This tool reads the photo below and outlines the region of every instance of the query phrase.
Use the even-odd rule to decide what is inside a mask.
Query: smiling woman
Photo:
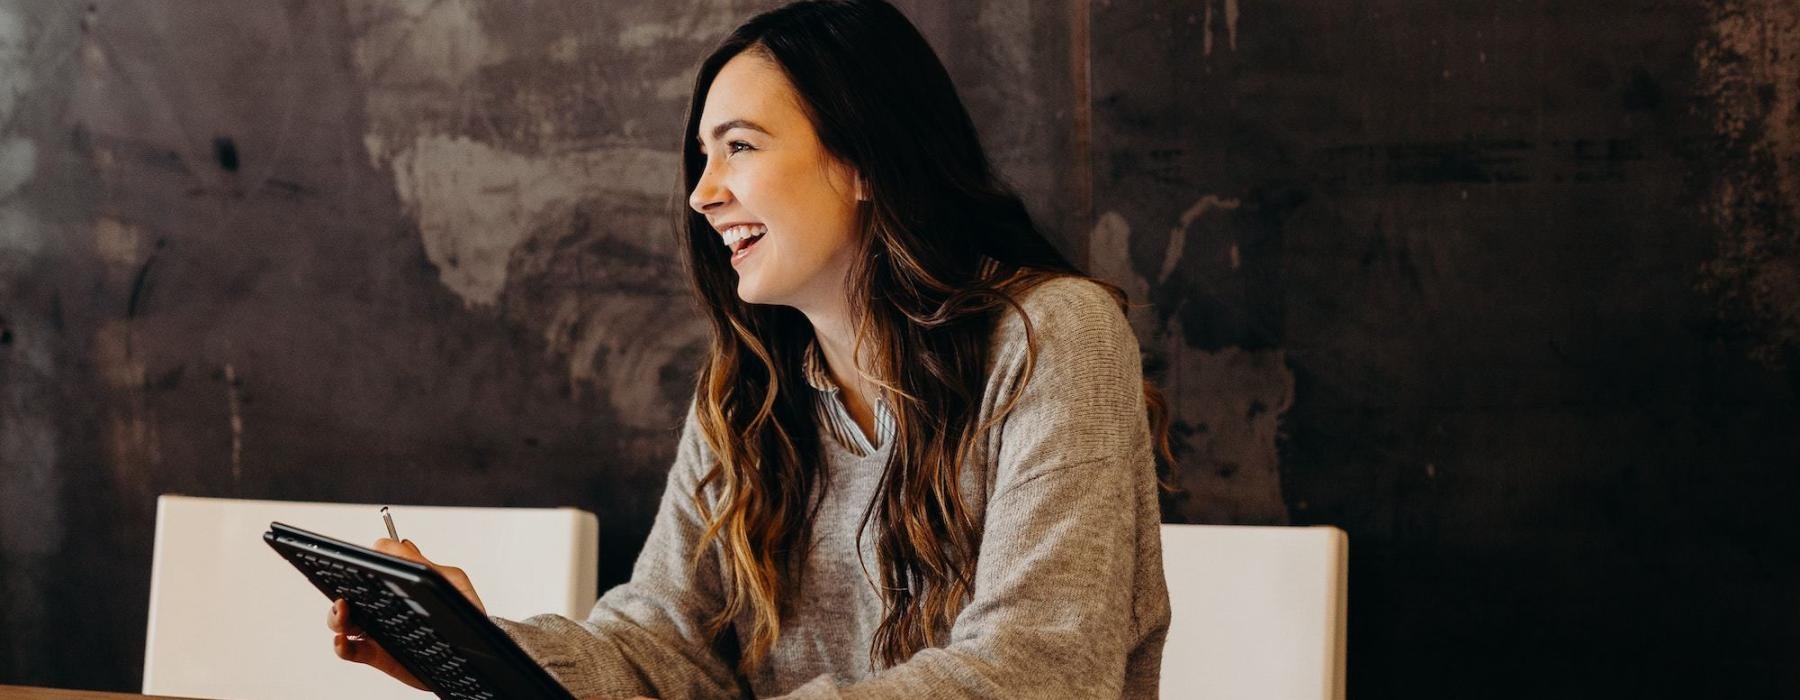
[[[1016,195],[1000,184],[946,72],[915,27],[881,0],[798,2],[751,19],[724,41],[699,70],[683,142],[688,205],[682,232],[691,280],[713,328],[711,344],[655,523],[629,582],[606,592],[583,622],[552,615],[496,622],[577,695],[684,697],[1154,697],[1169,611],[1161,564],[1155,445],[1167,446],[1161,396],[1144,381],[1121,292],[1083,275],[1047,242]],[[333,619],[340,654],[409,679],[373,641],[349,639],[345,620]],[[474,600],[474,589],[452,569],[443,570]],[[399,556],[424,557],[392,544]]]
[[[844,284],[855,254],[861,184],[849,166],[826,150],[781,66],[762,51],[745,51],[734,56],[720,69],[704,102],[695,145],[706,163],[698,181],[692,185],[688,202],[731,249],[730,263],[738,275],[737,294],[745,303],[786,305],[809,315],[846,316]]]

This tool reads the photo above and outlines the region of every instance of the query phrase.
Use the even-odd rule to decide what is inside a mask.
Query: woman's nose
[[[705,214],[729,201],[730,197],[729,190],[719,184],[719,178],[715,169],[709,161],[688,200],[691,208],[700,213]]]

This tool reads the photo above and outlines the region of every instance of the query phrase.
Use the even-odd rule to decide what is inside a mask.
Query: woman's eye
[[[755,149],[751,145],[746,142],[740,141],[733,141],[728,144],[728,152],[734,154]]]

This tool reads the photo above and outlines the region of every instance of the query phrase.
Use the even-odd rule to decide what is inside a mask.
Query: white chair
[[[273,520],[364,546],[387,534],[376,505],[211,499],[163,495],[158,503],[143,685],[144,694],[205,698],[308,699],[326,697],[418,699],[429,695],[406,687],[369,668],[336,659],[325,622],[330,602],[260,538]],[[463,568],[475,584],[489,613],[515,619],[550,612],[582,619],[597,598],[598,523],[594,515],[575,509],[470,508],[395,506],[390,509],[400,536],[413,540],[431,559]]]
[[[1160,689],[1162,697],[1234,700],[1342,700],[1345,696],[1345,661],[1348,535],[1335,527],[1270,527],[1175,525],[1162,525],[1164,568],[1173,613],[1162,661]]]

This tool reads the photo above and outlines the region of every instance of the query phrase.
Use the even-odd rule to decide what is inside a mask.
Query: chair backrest
[[[1342,700],[1345,696],[1345,661],[1348,535],[1335,527],[1272,527],[1177,525],[1162,525],[1164,567],[1173,615],[1163,655],[1160,688],[1162,697],[1276,700]]]
[[[325,623],[329,602],[260,538],[273,520],[364,546],[387,534],[376,505],[213,499],[163,495],[158,503],[143,685],[143,693],[198,698],[419,698],[423,695],[371,669],[336,659]],[[594,515],[575,509],[470,508],[395,506],[389,508],[401,536],[413,540],[432,560],[462,567],[474,582],[489,613],[515,619],[545,612],[583,618],[597,597],[598,524]]]

